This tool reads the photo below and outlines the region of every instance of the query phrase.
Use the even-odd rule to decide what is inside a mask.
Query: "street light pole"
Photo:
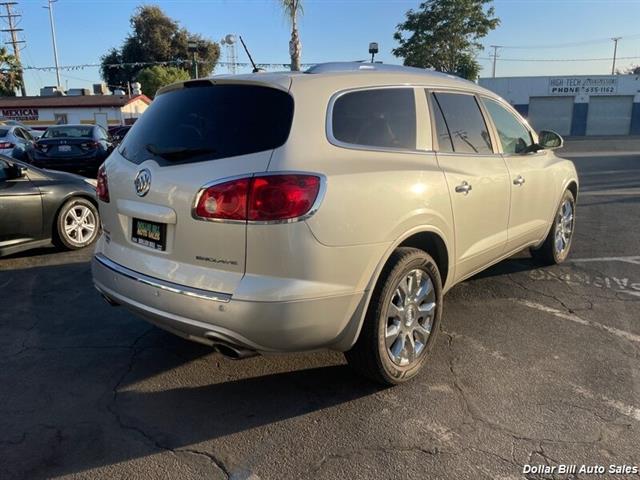
[[[192,52],[193,56],[193,74],[195,79],[199,78],[198,66],[197,57],[197,53],[200,43],[197,39],[189,39],[187,45],[188,51]]]
[[[48,6],[42,8],[48,8],[49,12],[50,26],[51,30],[54,58],[56,74],[57,82],[57,86],[61,86],[61,82],[60,78],[58,56],[57,48],[53,12],[53,4],[59,0],[48,0]]]
[[[617,53],[617,49],[618,41],[623,37],[614,37],[610,39],[614,41],[614,51],[613,58],[612,71],[612,75],[615,75],[615,69]]]

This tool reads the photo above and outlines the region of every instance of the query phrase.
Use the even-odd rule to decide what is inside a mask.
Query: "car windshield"
[[[211,85],[208,81],[187,86],[158,95],[144,115],[134,125],[124,138],[119,151],[128,161],[138,164],[153,157],[159,164],[196,162],[231,157],[270,150],[283,145],[288,137],[293,117],[293,99],[288,93],[274,88],[251,85]]]
[[[83,127],[85,126],[65,126],[63,127],[56,127],[48,128],[43,135],[42,138],[91,138],[92,136],[93,127],[91,126]]]
[[[0,128],[0,138],[5,137],[6,137],[9,132],[9,129],[5,128]]]

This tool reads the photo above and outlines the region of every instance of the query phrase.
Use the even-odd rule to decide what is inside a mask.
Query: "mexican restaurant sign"
[[[616,95],[618,90],[618,76],[599,76],[597,77],[554,77],[549,79],[549,87],[548,91],[550,95]]]
[[[21,121],[33,121],[39,119],[39,110],[36,108],[6,108],[2,110],[2,118],[7,119]]]

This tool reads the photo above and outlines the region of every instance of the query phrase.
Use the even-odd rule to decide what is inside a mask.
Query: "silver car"
[[[555,132],[534,132],[510,105],[490,91],[456,77],[413,68],[352,63],[319,65],[305,73],[264,73],[216,77],[175,84],[161,89],[150,107],[99,170],[97,191],[103,226],[93,262],[94,285],[110,303],[122,305],[160,327],[236,358],[262,353],[303,351],[326,348],[344,352],[351,366],[382,384],[397,384],[414,376],[429,358],[443,311],[443,295],[455,284],[527,247],[544,263],[562,263],[570,250],[574,228],[578,181],[574,164],[553,154],[563,141]]]
[[[15,158],[19,160],[27,160],[29,153],[33,147],[34,142],[34,138],[28,130],[20,126],[0,125],[0,154]]]

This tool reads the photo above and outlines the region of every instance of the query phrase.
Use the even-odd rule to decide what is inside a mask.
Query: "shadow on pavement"
[[[330,364],[336,360],[327,355],[258,357],[238,362],[223,359],[206,347],[179,338],[152,327],[123,309],[108,306],[93,289],[89,264],[85,262],[50,266],[37,266],[0,272],[0,418],[0,478],[49,478],[56,475],[73,474],[130,460],[143,459],[166,450],[188,449],[195,444],[319,411],[375,393],[381,388],[356,376],[344,365]]]

